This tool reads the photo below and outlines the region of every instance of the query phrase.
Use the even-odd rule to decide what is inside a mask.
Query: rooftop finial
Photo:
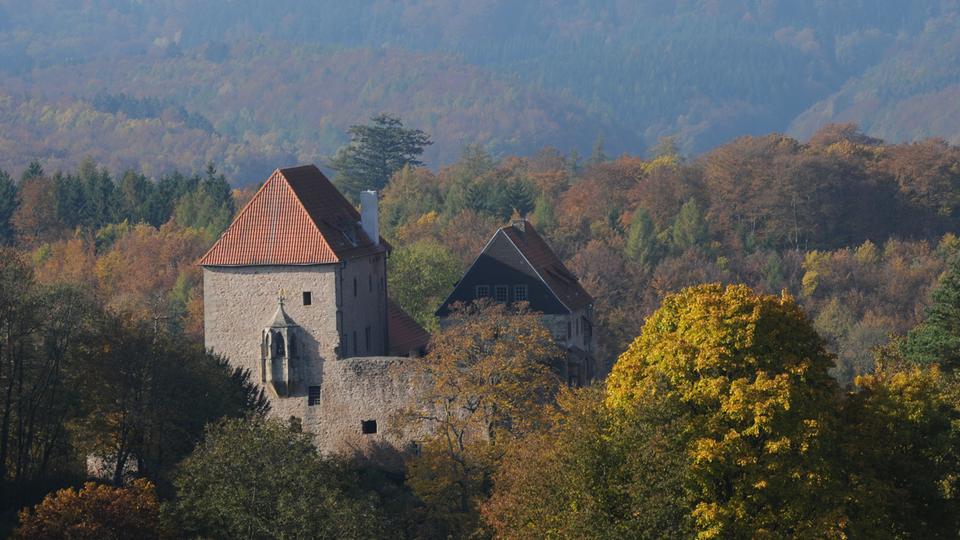
[[[278,289],[278,304],[283,307],[285,298],[284,294],[284,290],[281,288]]]

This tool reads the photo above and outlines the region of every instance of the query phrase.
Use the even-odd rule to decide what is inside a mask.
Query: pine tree
[[[947,272],[941,279],[939,285],[932,295],[933,304],[926,310],[924,321],[910,332],[903,345],[903,352],[909,361],[919,364],[940,364],[943,368],[952,371],[960,367],[960,258],[953,258]]]
[[[637,208],[633,216],[627,239],[626,254],[630,260],[646,270],[653,268],[659,256],[659,245],[657,241],[655,227],[648,213],[642,208]]]
[[[681,207],[673,227],[672,234],[672,241],[675,248],[682,251],[694,246],[702,245],[708,240],[708,234],[707,225],[703,217],[698,204],[694,199],[690,199]]]
[[[387,184],[393,174],[407,165],[418,166],[424,164],[419,159],[425,148],[432,143],[428,135],[421,130],[404,128],[400,118],[384,114],[371,117],[372,124],[351,126],[348,130],[351,138],[350,143],[340,148],[330,162],[330,166],[337,171],[335,182],[338,186],[349,198],[355,199],[361,190],[382,190]]]
[[[0,170],[0,244],[9,244],[13,241],[14,233],[14,229],[12,223],[13,216],[19,205],[19,198],[17,186],[13,182],[9,175],[4,171]]]

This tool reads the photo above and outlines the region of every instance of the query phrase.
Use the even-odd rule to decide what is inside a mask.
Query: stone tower
[[[362,200],[362,216],[314,165],[276,170],[199,262],[203,268],[205,341],[207,348],[226,357],[232,364],[247,368],[269,397],[273,416],[299,418],[305,430],[313,432],[322,450],[337,450],[360,441],[381,440],[391,412],[404,405],[409,396],[409,385],[395,368],[409,359],[389,356],[391,341],[403,347],[393,354],[403,354],[423,348],[428,335],[387,298],[386,263],[390,246],[378,236],[376,193],[365,193]]]

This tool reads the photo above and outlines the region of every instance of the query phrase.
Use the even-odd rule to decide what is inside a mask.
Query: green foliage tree
[[[655,226],[648,213],[642,207],[638,207],[634,214],[629,230],[625,250],[628,259],[637,264],[646,271],[652,270],[658,261],[660,253],[660,247]]]
[[[419,129],[406,129],[399,118],[386,114],[381,114],[371,118],[371,125],[353,125],[348,129],[351,139],[350,143],[339,149],[330,162],[330,166],[337,171],[335,182],[343,193],[355,201],[360,191],[367,190],[382,190],[388,183],[392,175],[407,165],[416,166],[423,165],[419,158],[426,146],[432,144],[429,135]]]
[[[210,242],[228,227],[236,211],[230,187],[223,174],[219,174],[213,164],[209,164],[203,178],[198,181],[196,189],[187,192],[180,197],[173,211],[173,219],[180,225],[202,230]]]
[[[690,199],[681,207],[673,226],[671,233],[671,240],[674,248],[681,251],[697,246],[703,246],[708,239],[708,235],[707,224],[697,203],[694,199]]]
[[[394,232],[401,225],[414,221],[424,214],[433,211],[439,211],[442,207],[442,199],[436,177],[425,168],[417,168],[407,165],[392,177],[391,181],[384,190],[380,204],[381,220],[385,236],[392,237]]]
[[[221,418],[264,414],[269,407],[262,390],[252,383],[247,371],[229,366],[226,360],[207,353],[199,346],[185,343],[175,335],[158,332],[156,320],[152,330],[147,322],[130,321],[120,317],[108,317],[104,322],[101,348],[94,351],[86,361],[82,384],[84,413],[74,424],[75,437],[87,453],[100,457],[112,466],[111,479],[115,485],[123,485],[125,472],[135,463],[138,473],[157,480],[168,480],[171,468],[191,451],[201,437],[205,425]],[[198,402],[190,398],[199,394],[205,398]]]
[[[434,313],[436,306],[440,305],[460,276],[463,269],[460,260],[448,249],[438,243],[427,240],[423,240],[395,249],[388,262],[388,276],[390,296],[409,314],[428,331],[436,331],[439,327],[438,321]]]
[[[939,364],[945,370],[954,371],[960,368],[960,257],[954,257],[949,266],[932,295],[933,302],[926,311],[924,321],[910,332],[903,344],[904,354],[908,360],[923,365]]]
[[[160,504],[153,487],[147,480],[135,480],[129,487],[114,487],[87,483],[79,491],[69,488],[52,493],[32,509],[25,509],[20,512],[20,525],[13,535],[14,539],[47,540],[119,540],[127,538],[158,539],[162,537],[160,522]]]
[[[25,181],[32,178],[36,178],[43,177],[45,174],[44,170],[40,162],[36,160],[32,160],[23,172],[21,176],[21,182]]]
[[[384,537],[389,533],[375,500],[369,495],[357,492],[358,478],[341,459],[321,457],[307,434],[292,431],[289,426],[274,420],[266,421],[238,419],[219,423],[208,428],[202,442],[182,464],[175,482],[178,496],[174,516],[186,534],[212,538],[268,538],[285,539],[308,538],[334,538],[355,539]]]
[[[14,183],[9,174],[4,171],[0,170],[0,244],[8,245],[13,242],[15,233],[13,225],[13,217],[19,205],[19,195],[17,187]]]

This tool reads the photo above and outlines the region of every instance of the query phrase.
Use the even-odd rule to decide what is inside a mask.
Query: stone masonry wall
[[[292,385],[289,397],[279,397],[269,385],[265,391],[271,403],[271,416],[282,419],[298,417],[305,431],[314,432],[317,445],[324,452],[366,452],[393,445],[401,450],[408,442],[422,438],[416,434],[402,434],[395,430],[393,416],[414,400],[408,368],[416,359],[381,357],[338,358],[337,347],[341,345],[336,292],[340,291],[341,324],[352,340],[352,326],[358,327],[359,354],[365,354],[364,327],[371,325],[371,354],[382,354],[386,343],[385,289],[378,288],[378,278],[384,274],[384,263],[381,256],[376,262],[366,259],[351,261],[345,268],[338,265],[231,267],[204,267],[205,341],[207,348],[228,358],[232,364],[249,369],[253,380],[260,384],[260,354],[261,334],[276,311],[278,291],[282,289],[286,299],[284,307],[289,318],[298,325],[297,381]],[[320,387],[320,403],[312,405],[307,404],[310,386]],[[361,421],[377,421],[377,434],[361,433]],[[311,306],[303,305],[302,294],[305,290],[312,293]],[[358,296],[353,296],[353,277],[358,279]],[[354,346],[350,344],[347,356],[352,356]]]

